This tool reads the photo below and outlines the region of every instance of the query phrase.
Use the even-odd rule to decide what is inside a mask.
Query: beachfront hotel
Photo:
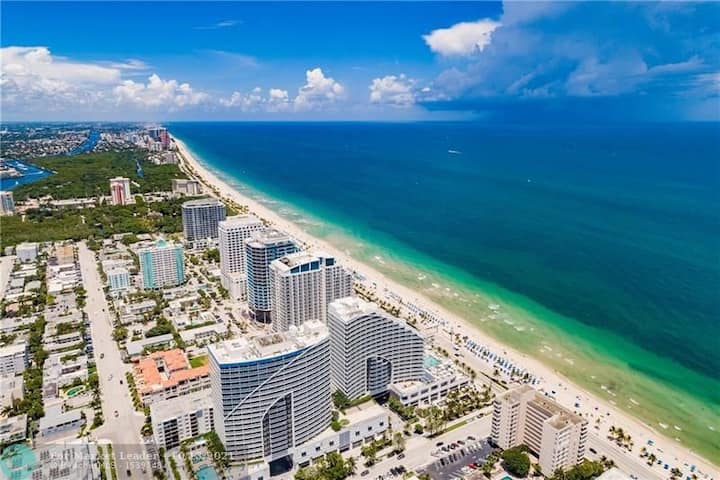
[[[496,398],[494,405],[491,433],[492,440],[504,450],[524,443],[539,459],[539,464],[543,473],[552,474],[556,469],[570,467],[581,462],[585,454],[588,431],[587,420],[546,397],[529,385],[524,385],[508,391]]]
[[[257,217],[250,215],[232,216],[218,223],[218,232],[221,278],[223,286],[227,289],[233,299],[238,300],[246,300],[247,288],[245,270],[244,243],[253,233],[265,229],[264,225]]]
[[[353,292],[353,274],[336,262],[335,258],[323,253],[297,252],[273,261],[270,265],[270,298],[272,323],[275,331],[287,331],[291,325],[299,325],[309,320],[319,320],[327,324],[327,307],[329,303],[339,298],[351,296]]]
[[[242,337],[208,346],[212,398],[216,431],[232,461],[249,461],[264,460],[270,462],[292,455],[293,449],[323,432],[330,424],[332,407],[330,385],[330,341],[327,327],[320,322],[312,321],[284,332],[255,337]]]
[[[275,260],[298,251],[298,247],[289,235],[276,229],[268,229],[260,231],[253,232],[250,238],[245,241],[245,271],[247,278],[247,293],[248,305],[252,318],[263,323],[271,323],[270,284],[270,276],[269,269],[271,262]]]
[[[143,283],[144,289],[156,289],[171,286],[179,285],[185,281],[185,271],[183,249],[181,245],[177,245],[163,240],[158,240],[154,246],[142,248],[137,251]]]
[[[112,205],[126,205],[134,202],[131,192],[129,178],[123,177],[116,177],[109,180],[110,185],[111,201]]]
[[[182,204],[182,219],[184,236],[187,242],[193,243],[218,238],[218,223],[226,219],[226,209],[224,204],[220,200],[212,198],[203,198],[205,199],[190,200]]]
[[[382,311],[374,304],[355,297],[348,297],[333,301],[328,308],[328,325],[331,336],[331,370],[333,385],[351,399],[357,398],[369,393],[375,395],[387,392],[390,384],[399,382],[420,381],[424,375],[424,338],[418,331],[403,321]]]

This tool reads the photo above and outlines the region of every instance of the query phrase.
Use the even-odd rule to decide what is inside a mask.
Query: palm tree
[[[356,474],[357,466],[355,457],[349,457],[346,461],[345,466],[346,464],[346,470],[349,476]]]

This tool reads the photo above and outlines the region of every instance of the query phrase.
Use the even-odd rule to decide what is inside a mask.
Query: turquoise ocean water
[[[505,126],[471,123],[177,123],[169,126],[210,168],[308,230],[471,320],[488,333],[545,362],[574,380],[719,463],[720,453],[720,129],[716,124],[670,124],[601,126]],[[501,319],[488,321],[487,305],[495,301],[505,306]]]

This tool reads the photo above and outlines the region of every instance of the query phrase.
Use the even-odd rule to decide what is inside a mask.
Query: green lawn
[[[196,368],[205,365],[207,362],[207,355],[203,355],[205,356],[194,357],[189,359],[189,362],[192,368]]]

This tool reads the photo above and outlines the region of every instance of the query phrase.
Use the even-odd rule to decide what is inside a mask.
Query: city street
[[[90,327],[101,390],[102,405],[105,423],[93,432],[95,437],[100,443],[110,442],[113,446],[117,471],[119,480],[130,478],[126,472],[130,470],[132,478],[152,478],[152,472],[148,460],[142,460],[146,450],[141,440],[140,430],[144,422],[143,414],[135,411],[124,374],[130,370],[130,366],[123,363],[120,352],[112,337],[113,326],[99,273],[97,267],[94,253],[87,248],[85,242],[81,242],[78,247],[78,256],[84,284],[87,291],[87,304],[85,309],[90,321]],[[116,410],[119,416],[113,415]]]
[[[14,262],[16,258],[13,254],[13,256],[6,256],[0,257],[0,299],[4,294],[4,292],[7,286],[8,281],[13,268]]]

